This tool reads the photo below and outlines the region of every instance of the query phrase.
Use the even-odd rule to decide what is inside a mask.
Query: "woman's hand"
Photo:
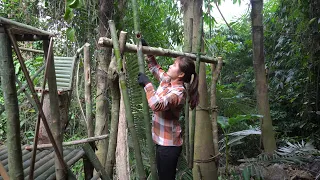
[[[138,75],[138,80],[137,80],[139,85],[143,87],[145,87],[145,85],[151,82],[147,76],[143,73],[140,72]]]

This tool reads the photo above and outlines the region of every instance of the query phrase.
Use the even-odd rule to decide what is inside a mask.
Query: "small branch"
[[[108,135],[104,135],[93,137],[87,138],[79,140],[72,141],[68,142],[63,142],[62,145],[64,146],[68,146],[80,144],[87,143],[100,140],[107,138],[110,135],[106,134]],[[52,147],[52,144],[40,144],[42,145],[38,145],[37,148],[38,149],[48,148]],[[25,149],[27,150],[31,150],[34,148],[31,145],[30,146],[26,146]]]
[[[230,30],[230,31],[234,32],[230,25],[228,23],[220,10],[220,9],[216,1],[214,1],[217,8],[219,12],[226,24]]]

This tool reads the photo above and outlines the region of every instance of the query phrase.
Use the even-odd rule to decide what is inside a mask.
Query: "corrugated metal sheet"
[[[53,148],[49,148],[45,149],[37,150],[37,154],[36,158],[34,175],[34,179],[39,180],[51,180],[55,179],[54,152]],[[84,153],[84,151],[80,148],[72,148],[64,147],[63,154],[65,162],[66,162],[69,167],[75,163],[81,158],[83,157]],[[29,178],[29,174],[31,161],[32,151],[25,150],[23,145],[22,150],[22,155],[23,163],[24,175],[26,180]],[[8,155],[7,148],[4,146],[0,146],[0,159],[7,172],[8,172]],[[4,179],[0,175],[0,180]]]

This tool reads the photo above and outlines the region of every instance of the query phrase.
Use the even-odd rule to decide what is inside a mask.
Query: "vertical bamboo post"
[[[193,168],[194,154],[194,144],[195,130],[196,112],[197,106],[192,112],[192,123],[190,135],[190,162],[192,162],[192,163],[188,165],[191,165],[190,168]],[[201,16],[200,21],[200,27],[198,33],[197,51],[196,66],[196,73],[199,75],[200,62],[201,50],[202,35],[203,29],[203,19]]]
[[[150,166],[152,178],[153,180],[157,180],[158,179],[156,163],[155,156],[155,150],[154,148],[155,146],[152,139],[151,127],[149,109],[148,103],[147,101],[145,92],[143,88],[141,88],[142,99],[143,107],[143,113],[146,132],[146,138],[147,144],[149,151],[149,156]],[[137,52],[139,68],[139,72],[144,73],[145,73],[145,69],[144,60],[142,49],[141,36],[139,20],[138,9],[136,0],[132,0],[132,4],[134,21],[134,26],[136,37]]]
[[[60,114],[58,101],[57,86],[56,79],[56,75],[55,71],[54,64],[53,54],[50,55],[52,56],[47,58],[51,65],[48,68],[48,85],[49,89],[50,109],[50,114],[52,121],[51,128],[54,139],[57,145],[58,149],[61,154],[62,158],[63,156],[63,148],[62,146],[63,136],[61,128]],[[66,175],[65,170],[60,163],[58,158],[56,154],[55,155],[56,178],[60,180],[61,179],[65,179]],[[47,52],[49,45],[49,41],[44,39],[43,43],[44,51]]]
[[[88,137],[93,137],[94,135],[93,117],[92,114],[92,107],[91,88],[91,74],[90,55],[90,45],[89,43],[85,43],[83,47],[84,59],[84,73],[85,79],[84,77],[85,85],[85,97],[86,111],[86,115],[87,131]],[[89,160],[87,156],[86,155],[83,159],[84,165],[84,169],[85,179],[91,179],[93,176],[93,172],[94,168],[92,164]],[[94,142],[92,142],[88,144],[90,144],[92,149],[94,148]]]
[[[117,144],[118,132],[119,117],[120,99],[119,78],[119,76],[117,68],[117,61],[115,57],[111,60],[108,71],[108,78],[110,83],[109,83],[111,91],[112,101],[111,116],[110,135],[108,148],[106,164],[105,167],[108,174],[109,174],[111,178],[113,174],[113,170],[115,162],[115,153]],[[126,37],[126,32],[121,31],[120,33],[119,42],[122,48],[124,43],[125,45]]]
[[[114,51],[117,62],[120,84],[120,89],[121,89],[125,105],[126,115],[128,122],[128,127],[130,131],[133,140],[134,150],[136,160],[139,179],[143,180],[146,179],[145,171],[144,171],[142,159],[140,146],[139,145],[139,141],[134,127],[133,116],[129,100],[129,96],[126,84],[125,74],[124,76],[122,61],[120,55],[120,51],[114,21],[110,20],[109,21],[109,25],[111,33],[113,44]]]
[[[189,141],[190,135],[189,135],[190,130],[189,127],[190,127],[189,123],[191,123],[189,120],[189,102],[190,96],[187,92],[187,95],[185,107],[185,140],[184,144],[185,144],[186,155],[186,159],[189,165],[189,167],[192,167],[192,161],[190,161],[190,139]],[[192,53],[192,47],[193,29],[193,18],[189,18],[188,30],[187,30],[189,33],[184,43],[184,52],[190,53],[191,51]],[[189,87],[187,85],[187,91]]]
[[[216,99],[217,99],[216,94],[216,90],[218,78],[222,68],[222,58],[220,57],[218,57],[218,64],[211,64],[212,71],[212,75],[211,94],[211,112],[212,112],[211,116],[212,122],[211,120],[212,126],[213,140],[214,150],[214,154],[216,157],[219,153],[218,140],[218,124],[217,126],[218,109]]]
[[[23,172],[22,161],[22,157],[20,135],[20,130],[19,109],[18,105],[17,92],[15,84],[15,72],[12,55],[11,44],[7,34],[5,33],[3,27],[0,30],[0,58],[1,78],[1,82],[2,86],[5,105],[5,109],[7,118],[7,126],[8,130],[7,135],[8,145],[8,157],[9,169],[10,169],[9,173],[10,179],[15,180],[22,180],[24,176]]]
[[[92,116],[92,107],[91,88],[91,74],[90,57],[90,53],[89,48],[90,44],[88,43],[87,42],[84,46],[84,66],[85,84],[85,95],[86,111],[87,127],[88,133],[88,137],[92,137],[94,136],[94,132]]]

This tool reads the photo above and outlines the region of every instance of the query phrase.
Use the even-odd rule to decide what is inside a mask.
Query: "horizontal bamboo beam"
[[[107,135],[103,135],[94,137],[87,138],[79,140],[72,141],[68,142],[63,142],[62,146],[68,146],[80,144],[91,142],[107,138],[108,137],[108,133]],[[52,144],[41,144],[37,146],[37,149],[49,148],[52,147]],[[31,146],[26,146],[25,149],[28,150],[32,150],[33,148],[33,146],[29,145]]]
[[[37,53],[44,54],[44,51],[42,50],[33,49],[27,48],[19,47],[20,50],[25,51]]]
[[[186,56],[193,59],[194,60],[196,60],[196,54],[188,53],[181,52],[168,49],[158,48],[153,47],[149,47],[143,46],[142,48],[142,52],[145,54],[160,56],[172,57],[174,58],[180,56]],[[112,39],[105,37],[100,37],[98,43],[101,46],[109,47],[113,47]],[[216,64],[217,63],[217,59],[218,58],[214,57],[203,56],[201,54],[200,59],[201,62],[212,63]],[[137,46],[133,44],[126,43],[125,50],[125,52],[133,53],[137,53]]]
[[[23,33],[25,31],[29,33],[27,34],[40,35],[46,35],[51,37],[55,35],[54,34],[43,30],[41,30],[32,26],[21,23],[7,19],[7,18],[0,17],[0,24],[10,25],[15,27],[19,28],[20,31],[21,29]]]

